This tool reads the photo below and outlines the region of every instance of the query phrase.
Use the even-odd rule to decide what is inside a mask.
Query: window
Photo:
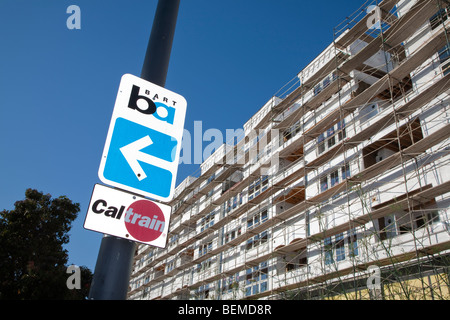
[[[358,248],[357,237],[355,229],[353,229],[347,232],[348,237],[347,240],[349,256],[352,257],[358,256],[359,253]]]
[[[215,179],[215,173],[213,173],[207,180],[207,184],[205,185],[207,185]]]
[[[338,170],[336,170],[330,174],[330,186],[332,187],[338,183],[339,183],[339,175]]]
[[[341,182],[350,177],[350,168],[349,164],[344,164],[346,165],[342,166],[338,169],[331,172],[331,173],[320,178],[320,191],[323,192]],[[337,195],[333,197],[335,198],[339,195]]]
[[[418,211],[414,210],[410,213],[406,211],[399,211],[394,214],[389,215],[378,219],[379,237],[381,241],[394,238],[396,236],[412,232],[418,229],[426,227],[430,225],[439,221],[439,216],[438,212],[432,209],[422,210],[418,208],[417,210]]]
[[[416,219],[415,220],[417,228],[422,228],[439,221],[439,215],[437,211],[433,211],[429,212],[422,212],[416,215]]]
[[[250,184],[248,194],[248,199],[251,200],[255,197],[256,197],[263,192],[268,188],[268,177],[269,176],[265,175],[259,178],[252,183]]]
[[[198,249],[198,256],[200,257],[204,255],[210,251],[212,250],[212,241],[210,241],[204,244],[201,244]]]
[[[268,213],[267,208],[266,208],[248,218],[247,219],[247,230],[249,230],[255,227],[261,223],[265,222],[268,218]]]
[[[225,244],[233,240],[237,237],[241,235],[241,233],[242,227],[239,227],[235,230],[230,231],[226,233],[225,232],[224,239],[224,244]]]
[[[450,59],[449,61],[450,55],[450,49],[448,45],[447,45],[438,51],[438,52],[441,69],[444,76],[448,74],[450,71]]]
[[[215,178],[215,173],[213,173],[207,180],[206,186],[207,185],[212,182]],[[211,197],[214,193],[214,188],[213,188],[205,195],[207,199],[208,198]]]
[[[197,264],[197,268],[196,271],[199,272],[204,271],[210,268],[211,266],[211,258],[210,258],[205,261],[204,261],[199,264]]]
[[[397,230],[396,223],[394,215],[389,215],[385,217],[383,217],[378,219],[379,233],[380,240],[384,240],[394,238],[397,234]]]
[[[329,265],[335,262],[343,261],[348,257],[354,257],[358,255],[358,246],[356,233],[354,228],[346,233],[347,237],[344,233],[340,233],[334,236],[328,237],[324,239],[324,245],[323,249],[324,257],[324,261],[325,265]]]
[[[327,176],[320,178],[320,188],[321,192],[323,192],[327,190],[328,188],[328,178]]]
[[[173,260],[174,261],[169,262],[166,267],[166,272],[170,272],[171,271],[175,268],[176,264],[177,263]],[[146,283],[149,281],[145,282]]]
[[[341,167],[342,178],[342,182],[343,181],[348,178],[350,177],[350,168],[348,163]]]
[[[214,225],[215,211],[214,211],[209,214],[208,214],[200,220],[200,232],[202,232],[207,229],[213,225]]]
[[[301,131],[301,123],[299,119],[298,121],[293,124],[295,125],[293,125],[283,132],[284,133],[280,136],[280,140],[282,138],[281,144],[282,144],[287,141],[293,137],[299,132]]]
[[[337,75],[334,71],[333,73],[324,78],[322,81],[315,86],[314,86],[313,90],[314,96],[318,95],[321,92],[326,88],[334,81],[337,79]]]
[[[327,144],[328,148],[330,148],[336,144],[335,133],[334,127],[332,127],[327,130],[327,135],[328,139],[327,140]]]
[[[338,142],[346,138],[345,120],[339,122],[330,128],[324,133],[320,134],[317,139],[317,149],[319,155],[331,148]]]
[[[245,296],[248,296],[260,293],[266,291],[268,288],[267,278],[268,276],[268,269],[267,262],[262,262],[257,266],[250,268],[246,270],[245,287]]]
[[[441,9],[429,19],[432,30],[433,30],[440,26],[445,21],[448,19],[448,13],[447,8],[442,8],[444,9]]]
[[[292,271],[298,269],[307,265],[307,256],[292,260],[287,263],[286,264],[286,271]]]
[[[222,282],[222,294],[224,293],[228,293],[232,292],[233,289],[238,289],[239,285],[239,273],[237,273],[233,276],[229,276],[227,279],[223,279]]]
[[[314,96],[318,95],[322,90],[322,83],[320,83],[316,85],[313,90],[314,92]]]
[[[336,261],[341,261],[345,259],[345,254],[344,237],[343,233],[341,233],[335,236],[335,238],[336,244],[335,242],[336,257]]]
[[[339,122],[338,122],[336,126],[337,126],[337,130],[338,136],[339,141],[344,140],[342,139],[346,138],[345,121],[343,120]]]
[[[175,244],[175,243],[178,239],[178,235],[174,235],[170,237],[168,241],[168,245],[170,246]]]
[[[147,287],[146,288],[145,287],[142,295],[142,298],[145,299],[148,295],[150,291],[150,289],[151,288]]]
[[[259,246],[260,245],[268,242],[268,235],[267,231],[264,231],[247,240],[246,246],[246,250],[250,250]]]
[[[237,206],[242,204],[243,200],[243,196],[242,192],[237,195],[233,197],[232,197],[223,203],[223,212],[222,210],[223,216],[224,216],[231,211],[237,207]]]
[[[209,284],[205,284],[207,285],[201,286],[195,291],[195,297],[197,300],[201,300],[208,299],[209,297],[209,290],[210,292]]]
[[[150,263],[153,259],[153,252],[154,254],[153,250],[149,252],[147,256],[147,259]]]
[[[333,263],[334,262],[333,257],[333,252],[332,237],[326,237],[324,241],[324,247],[325,261],[325,265],[328,265]]]

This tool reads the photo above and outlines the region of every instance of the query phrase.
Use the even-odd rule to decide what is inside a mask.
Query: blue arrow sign
[[[172,173],[168,170],[162,168],[166,163],[174,161],[176,148],[178,143],[175,138],[122,118],[117,118],[115,125],[103,174],[106,179],[166,198],[170,193],[172,177]],[[140,170],[135,169],[139,166]]]
[[[98,173],[101,181],[112,186],[160,201],[170,201],[173,197],[180,153],[187,102],[183,97],[164,88],[132,75],[127,74],[122,76],[116,100]]]

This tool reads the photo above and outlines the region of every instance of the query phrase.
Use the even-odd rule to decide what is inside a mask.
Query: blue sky
[[[69,263],[86,266],[94,270],[102,235],[82,228],[93,187],[99,180],[97,172],[121,76],[127,72],[139,77],[157,4],[156,0],[109,1],[87,0],[45,0],[41,1],[0,0],[0,210],[12,209],[15,201],[23,199],[26,188],[34,188],[57,197],[63,194],[81,205],[81,211],[70,232]],[[363,4],[363,0],[338,1],[262,0],[181,0],[177,26],[166,84],[166,88],[185,97],[188,104],[185,128],[193,133],[194,121],[202,121],[203,132],[210,128],[217,128],[225,134],[225,129],[238,129],[281,88],[333,41],[333,29]],[[67,7],[73,4],[81,8],[81,30],[70,30],[66,27]],[[178,181],[196,172],[198,165],[180,165]]]

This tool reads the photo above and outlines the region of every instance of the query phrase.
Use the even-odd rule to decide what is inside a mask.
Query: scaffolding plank
[[[417,193],[399,201],[395,202],[395,206],[389,205],[384,206],[380,208],[374,210],[359,217],[353,219],[349,222],[355,225],[361,225],[385,216],[390,214],[396,211],[408,209],[409,205],[409,201],[413,201],[414,205],[420,204],[424,204],[428,202],[438,196],[444,195],[446,193],[450,192],[450,180],[441,184],[423,191]]]
[[[350,177],[348,180],[354,183],[357,183],[361,181],[370,179],[385,172],[394,167],[401,164],[403,158],[402,155],[412,155],[414,156],[424,152],[438,143],[444,139],[450,136],[450,124],[447,125],[433,133],[425,137],[411,146],[394,154],[387,158],[377,163],[362,171],[354,177]]]
[[[344,49],[355,41],[360,38],[361,34],[364,34],[367,30],[367,15],[355,24],[348,32],[344,34],[336,41],[336,45],[341,48]],[[387,12],[391,11],[394,7],[397,4],[398,0],[385,0],[378,4],[378,5],[382,12],[382,18],[387,16]]]
[[[392,48],[398,46],[403,41],[410,37],[421,25],[427,21],[436,10],[434,0],[429,0],[425,1],[419,1],[404,15],[393,23],[393,25],[383,34],[384,40],[379,36],[371,41],[371,42],[350,59],[344,63],[339,68],[340,70],[348,74],[362,64],[379,50],[383,49],[383,44],[382,40]]]
[[[447,31],[443,28],[441,32],[437,33],[415,53],[389,73],[374,84],[352,99],[346,102],[343,106],[346,113],[351,113],[357,108],[369,102],[376,97],[376,95],[389,87],[390,83],[393,85],[399,82],[395,79],[402,79],[427,59],[429,55],[437,51],[437,48],[444,45],[447,37]],[[305,135],[308,140],[313,140],[321,133],[328,129],[329,126],[334,122],[338,120],[341,113],[339,108],[334,110],[314,126],[305,132]]]
[[[382,129],[394,123],[395,119],[393,113],[389,113],[357,134],[349,138],[341,145],[337,145],[319,157],[308,163],[308,168],[314,168],[323,164],[328,160],[331,153],[335,156],[342,153],[363,141],[367,140]],[[406,103],[395,110],[396,113],[401,115],[400,118],[404,118],[423,106],[445,91],[450,88],[450,73],[449,73]],[[308,172],[310,169],[306,168]]]

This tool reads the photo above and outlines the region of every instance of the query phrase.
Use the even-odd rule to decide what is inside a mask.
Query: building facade
[[[244,137],[224,145],[202,163],[200,177],[188,177],[177,187],[175,197],[170,204],[173,208],[167,248],[160,249],[138,244],[127,299],[436,299],[449,298],[450,230],[448,212],[450,200],[450,141],[449,70],[450,62],[448,2],[443,0],[386,0],[367,2],[335,29],[333,42],[284,88],[290,88],[273,96],[243,127]]]

